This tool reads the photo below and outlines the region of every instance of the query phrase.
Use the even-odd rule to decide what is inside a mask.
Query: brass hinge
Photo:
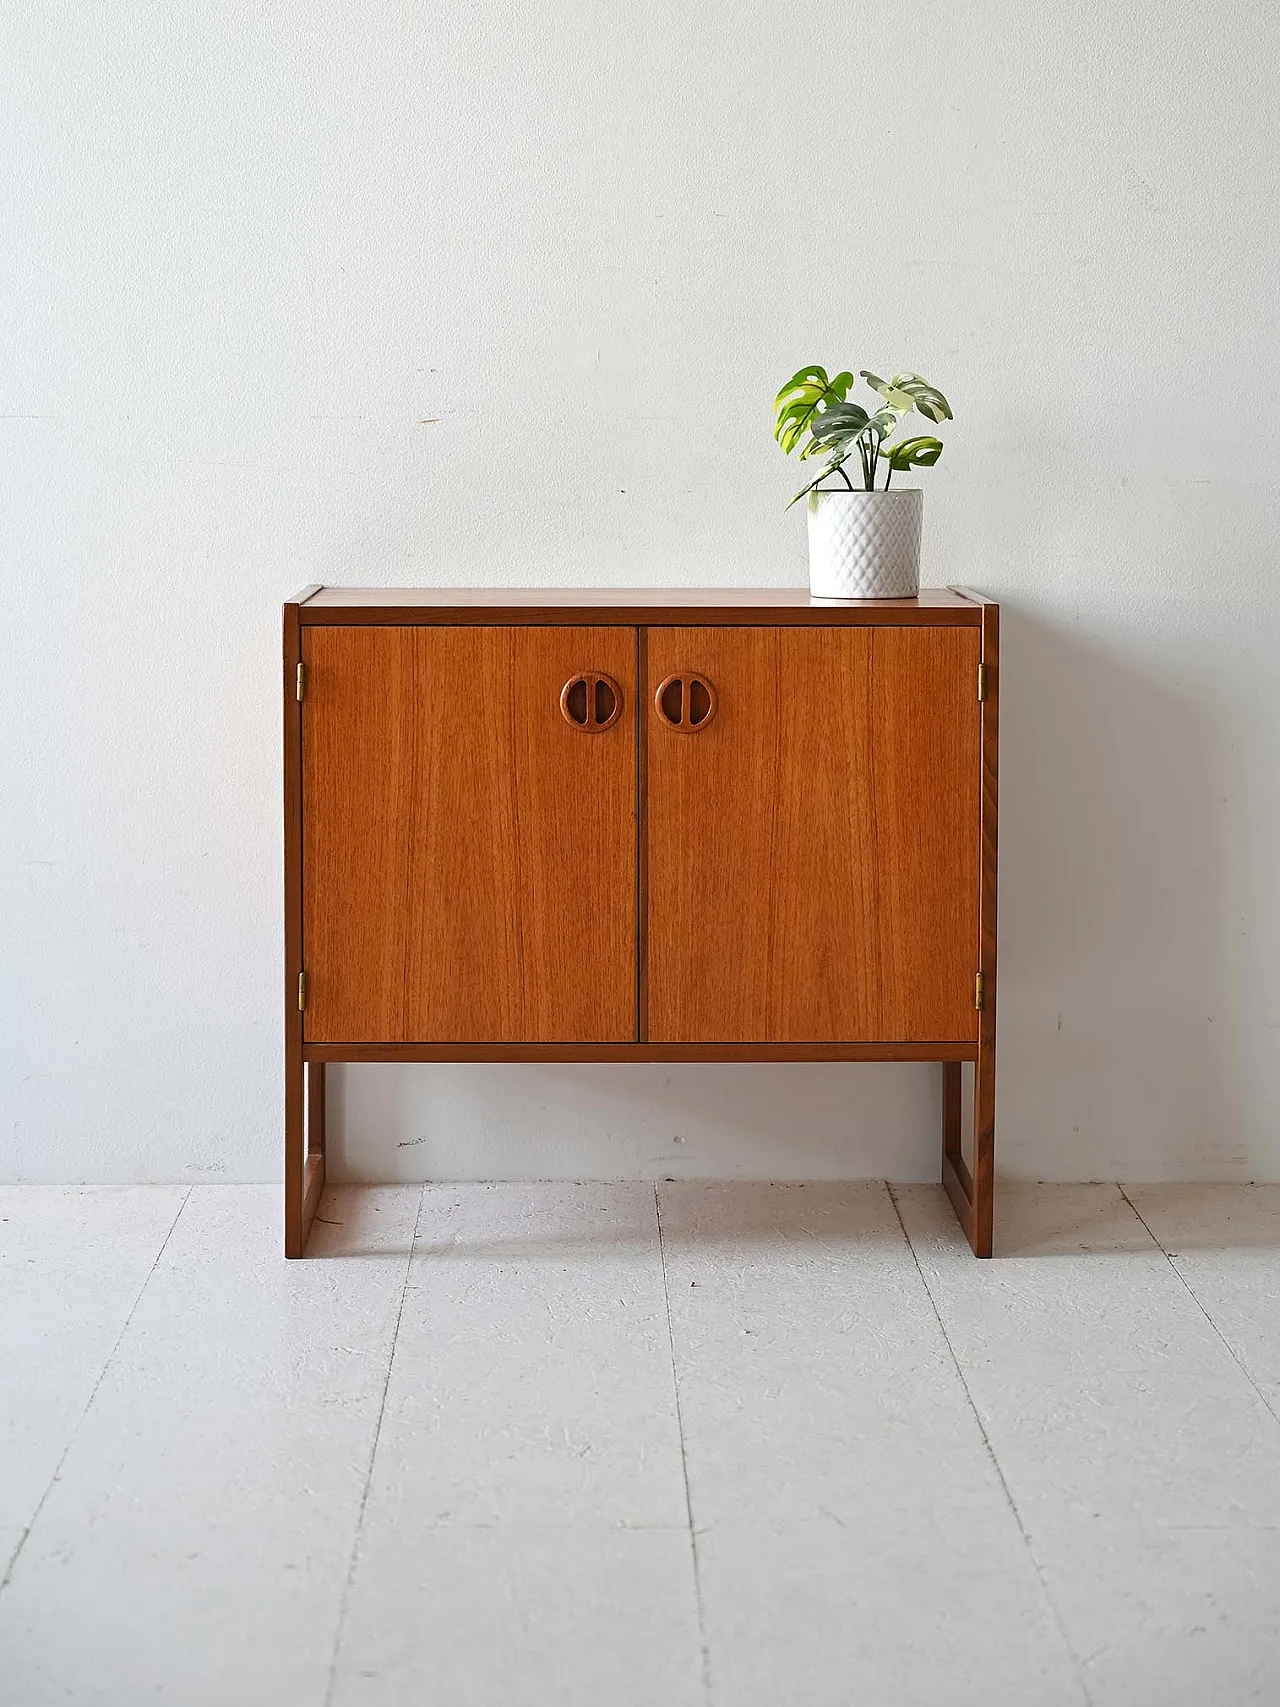
[[[986,701],[987,695],[987,667],[985,663],[979,663],[977,675],[977,698],[980,703]]]
[[[300,1011],[304,1010],[306,1005],[307,987],[307,976],[305,971],[300,971],[298,978],[298,1007]]]
[[[984,974],[979,970],[975,976],[975,1007],[976,1011],[982,1011],[984,1006]]]
[[[305,689],[305,673],[306,667],[304,663],[300,661],[297,666],[296,689],[297,700],[300,702],[304,699]]]

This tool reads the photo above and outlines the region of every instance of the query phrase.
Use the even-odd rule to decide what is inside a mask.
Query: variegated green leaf
[[[778,393],[774,404],[775,410],[794,392],[815,386],[820,390],[826,389],[830,383],[825,369],[820,366],[810,366],[800,370],[788,380]]]
[[[814,412],[813,404],[806,401],[795,401],[779,411],[775,427],[775,436],[788,455],[804,435]]]
[[[945,396],[921,376],[912,372],[897,373],[887,382],[865,370],[861,370],[861,375],[872,387],[889,401],[907,411],[913,406],[928,418],[936,422],[952,418],[952,411]],[[907,400],[901,404],[897,403],[899,398]]]
[[[780,391],[775,401],[775,437],[788,455],[794,450],[816,419],[833,406],[842,403],[853,380],[852,372],[841,372],[831,380],[821,366],[812,366],[800,369]]]
[[[896,428],[902,412],[889,408],[880,409],[870,416],[860,405],[844,403],[833,406],[816,419],[811,428],[815,450],[843,448],[864,435],[878,443]]]
[[[891,406],[877,411],[868,421],[868,431],[875,433],[878,439],[882,439],[892,432],[907,409]]]
[[[891,468],[896,471],[903,471],[912,467],[930,467],[936,464],[944,448],[940,440],[933,436],[921,435],[899,441],[896,445],[885,447],[882,453],[889,461]]]
[[[867,428],[870,417],[860,405],[837,401],[811,422],[812,440],[804,455],[829,454],[837,450],[851,448],[852,442]]]

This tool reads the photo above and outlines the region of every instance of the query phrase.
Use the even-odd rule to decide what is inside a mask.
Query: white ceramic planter
[[[811,492],[808,497],[808,526],[811,594],[817,598],[914,598],[919,589],[919,559],[923,493],[915,487],[887,491],[843,490]]]

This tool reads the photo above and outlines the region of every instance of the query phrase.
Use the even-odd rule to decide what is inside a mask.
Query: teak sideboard
[[[588,1061],[881,1060],[943,1063],[941,1177],[976,1255],[991,1255],[995,1085],[998,606],[965,589],[927,590],[911,601],[813,601],[805,590],[421,590],[310,588],[284,606],[285,1092],[285,1255],[301,1256],[324,1182],[325,1064],[346,1061]],[[962,1068],[973,1066],[971,1160],[963,1143]]]

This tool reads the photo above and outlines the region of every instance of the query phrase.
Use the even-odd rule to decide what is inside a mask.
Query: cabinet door
[[[304,629],[303,782],[304,959],[309,980],[304,1034],[309,1041],[616,1041],[636,1036],[636,633],[623,627],[314,627]],[[583,681],[560,703],[565,685],[598,672],[614,679],[621,699],[616,720],[602,728],[612,707],[609,687]]]
[[[647,1033],[654,1041],[962,1041],[976,1037],[979,757],[978,632],[966,627],[786,627],[649,629],[644,703],[647,722]],[[684,679],[668,690],[661,710],[654,697],[670,676]],[[709,688],[688,687],[690,673],[704,678]]]

